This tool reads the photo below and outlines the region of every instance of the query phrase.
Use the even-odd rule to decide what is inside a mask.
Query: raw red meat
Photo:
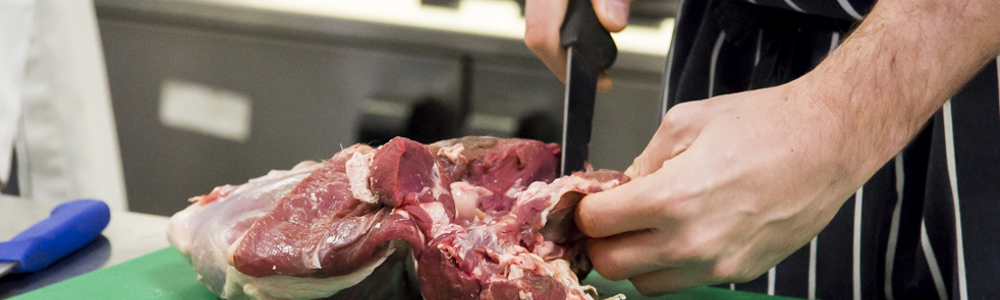
[[[598,192],[627,182],[626,176],[614,171],[583,172],[557,179],[559,146],[530,140],[469,137],[425,145],[399,137],[376,149],[363,145],[351,146],[323,163],[305,162],[288,171],[275,171],[240,186],[221,186],[208,195],[191,198],[195,203],[171,218],[169,237],[172,245],[188,257],[208,288],[225,299],[378,298],[412,292],[411,282],[419,282],[419,291],[425,299],[594,299],[593,288],[580,286],[576,273],[590,271],[582,246],[582,238],[573,221],[574,207],[584,194]]]

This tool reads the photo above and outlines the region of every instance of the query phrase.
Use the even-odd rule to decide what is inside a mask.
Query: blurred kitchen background
[[[275,169],[287,169],[303,160],[323,160],[353,143],[380,144],[393,135],[407,136],[425,142],[465,135],[535,138],[555,143],[560,137],[564,87],[524,45],[523,0],[504,0],[291,0],[95,0],[130,211],[168,216],[188,205],[186,198],[210,192],[217,185],[242,183]],[[661,82],[678,0],[635,0],[628,30],[614,36],[621,52],[609,73],[615,82],[612,91],[598,95],[590,159],[595,168],[625,169],[643,149],[659,123]]]

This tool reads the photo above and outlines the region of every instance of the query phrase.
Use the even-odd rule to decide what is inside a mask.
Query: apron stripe
[[[959,195],[955,162],[955,154],[954,139],[951,106],[951,100],[949,100],[943,105],[944,132],[946,151],[947,166],[953,202],[955,218],[956,244],[959,300],[968,300],[968,295],[966,281],[964,252]]]
[[[838,32],[832,32],[831,34],[831,38],[830,47],[828,51],[827,55],[830,55],[835,50],[837,46],[839,46],[840,37],[840,33]]]
[[[960,248],[955,255],[944,256],[963,262],[950,269],[954,274],[947,283],[958,284],[961,278],[963,285],[953,287],[952,297],[958,298],[964,290],[965,299],[1000,299],[1000,289],[997,289],[996,279],[1000,277],[1000,234],[1000,223],[996,220],[1000,212],[1000,163],[1000,119],[997,114],[1000,109],[1000,99],[995,61],[991,60],[985,71],[978,74],[958,93],[954,95],[950,103],[951,131],[953,141],[954,169],[941,168],[952,172],[944,186],[957,184],[956,198],[943,203],[951,209],[961,209],[960,214],[953,215],[957,220],[949,220],[948,224],[959,223],[961,228],[949,228],[945,232],[960,235],[961,240],[948,234],[949,241],[955,241]],[[929,234],[934,235],[932,224],[928,224]]]
[[[904,165],[902,151],[895,157],[895,170],[896,182],[897,200],[893,211],[888,242],[886,251],[884,289],[886,300],[893,300],[894,296],[892,290],[892,277],[899,232],[900,218],[904,194],[904,184],[905,180],[904,169]]]
[[[808,288],[807,299],[816,299],[816,268],[817,262],[816,258],[817,254],[817,248],[818,236],[814,237],[810,243],[809,255],[808,280]]]
[[[863,18],[853,7],[848,1],[849,0],[838,0],[838,2],[845,12],[849,15],[856,20],[862,20]]]
[[[768,279],[767,294],[770,295],[774,295],[775,291],[776,266],[771,268],[768,272]]]
[[[712,56],[710,62],[709,76],[708,93],[708,97],[710,98],[714,96],[714,91],[716,68],[719,54],[724,41],[726,36],[726,32],[721,31],[717,39],[713,49]]]
[[[853,247],[852,260],[853,294],[855,300],[861,300],[861,233],[862,205],[864,189],[864,186],[860,187],[855,194],[854,211],[854,218]]]
[[[754,59],[754,66],[755,68],[758,64],[760,60],[763,34],[763,29],[758,29],[758,33],[756,47]]]
[[[787,5],[791,8],[799,12],[800,12],[804,13],[805,11],[797,5],[791,0],[784,0]]]
[[[948,300],[947,293],[942,274],[935,255],[933,248],[930,244],[924,220],[922,220],[920,225],[921,235],[921,244],[923,252],[937,292],[940,300]]]

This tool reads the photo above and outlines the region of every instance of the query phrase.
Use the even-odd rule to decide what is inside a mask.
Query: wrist
[[[813,149],[814,156],[819,164],[830,170],[834,184],[850,191],[855,190],[862,184],[899,150],[893,145],[900,144],[891,140],[907,139],[909,135],[899,131],[900,126],[890,126],[893,122],[881,118],[874,113],[856,104],[871,100],[866,98],[869,92],[858,91],[864,88],[856,85],[838,74],[832,74],[825,70],[817,69],[785,85],[784,98],[793,101],[801,101],[805,111],[810,111],[813,117],[809,120],[811,134],[821,148]]]
[[[1000,5],[992,1],[947,1],[941,2],[916,0],[912,2],[883,0],[841,46],[812,71],[789,84],[788,92],[791,99],[806,99],[827,110],[824,124],[830,127],[828,135],[842,148],[836,154],[854,170],[850,174],[871,175],[910,141],[939,107],[989,60],[995,57],[1000,46],[1000,23],[995,15],[1000,9]]]

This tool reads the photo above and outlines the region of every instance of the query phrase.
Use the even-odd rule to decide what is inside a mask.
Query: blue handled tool
[[[103,202],[95,200],[75,200],[55,207],[48,218],[38,222],[9,241],[0,243],[0,277],[10,273],[34,272],[41,269],[72,252],[80,248],[99,236],[110,220],[110,211],[107,205]]]

